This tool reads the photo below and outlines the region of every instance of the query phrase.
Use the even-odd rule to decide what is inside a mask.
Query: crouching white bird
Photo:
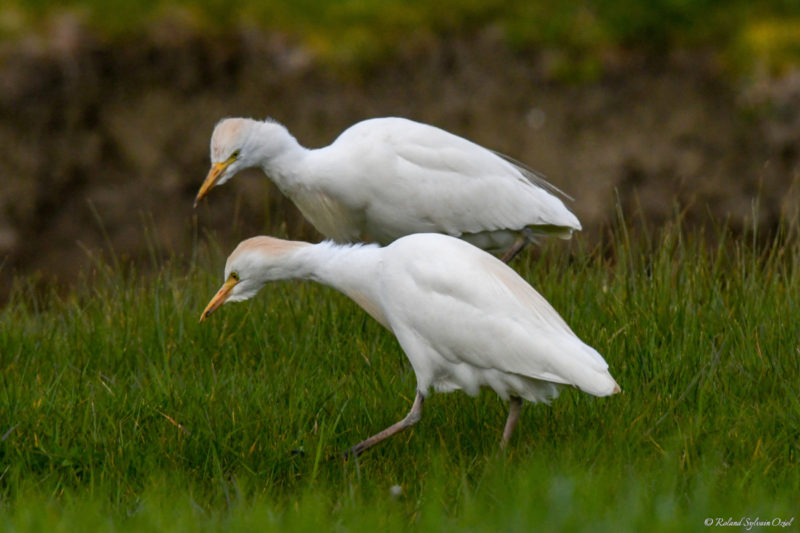
[[[331,145],[317,149],[305,149],[280,123],[242,118],[226,118],[216,125],[210,142],[211,168],[196,197],[195,205],[215,186],[226,182],[242,169],[260,167],[292,201],[321,234],[340,243],[373,240],[385,245],[408,234],[434,232],[462,238],[485,250],[506,253],[503,260],[508,261],[537,234],[554,234],[567,239],[582,226],[577,218],[554,193],[560,191],[530,170],[512,160],[439,128],[405,119],[390,117],[362,121],[345,130]]]
[[[375,245],[340,245],[327,241],[317,244],[284,240],[263,236],[242,241],[226,261],[224,284],[201,314],[201,322],[225,302],[248,300],[268,281],[298,278],[314,280],[342,291],[396,336],[417,375],[417,393],[412,407],[406,418],[352,447],[354,455],[419,421],[423,402],[431,388],[440,391],[462,390],[475,396],[482,385],[492,388],[505,400],[510,400],[510,410],[501,443],[508,443],[519,415],[522,398],[532,402],[547,402],[557,396],[561,385],[571,385],[594,396],[607,396],[621,391],[602,356],[580,340],[547,301],[506,264],[464,241],[438,234],[416,234],[399,239],[383,249]]]

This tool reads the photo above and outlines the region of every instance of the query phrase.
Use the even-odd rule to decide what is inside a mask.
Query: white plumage
[[[607,396],[620,391],[601,354],[580,340],[547,301],[507,265],[464,241],[438,234],[418,234],[404,237],[383,248],[373,245],[339,245],[326,241],[316,245],[259,236],[242,242],[229,257],[225,269],[225,284],[207,306],[201,321],[226,301],[248,300],[268,281],[294,278],[311,279],[341,290],[396,335],[417,376],[417,398],[408,417],[352,448],[355,454],[416,422],[420,417],[423,400],[432,388],[441,391],[462,390],[474,396],[483,385],[494,389],[502,398],[511,400],[511,408],[502,443],[509,439],[519,411],[520,397],[533,402],[547,402],[558,395],[560,386],[571,385],[595,396]]]
[[[388,117],[362,121],[345,130],[330,146],[307,150],[278,122],[237,118],[223,119],[214,129],[210,147],[212,167],[198,193],[195,205],[212,187],[226,182],[243,168],[260,167],[296,205],[307,219],[325,236],[341,243],[371,240],[387,244],[402,236],[415,233],[434,232],[460,237],[486,250],[499,251],[521,248],[532,234],[554,234],[568,239],[573,231],[582,229],[579,221],[552,192],[558,191],[530,170],[481,146],[436,127],[401,118]]]

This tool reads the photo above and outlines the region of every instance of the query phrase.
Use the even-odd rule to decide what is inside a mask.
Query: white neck
[[[380,323],[391,330],[382,310],[379,288],[379,272],[382,249],[373,245],[341,245],[328,241],[317,244],[301,248],[293,254],[292,261],[296,264],[295,276],[324,284],[336,289],[351,298]]]
[[[304,159],[309,150],[299,144],[286,128],[277,122],[256,122],[252,136],[253,163],[261,168],[276,184],[285,193],[291,192],[298,181],[298,175],[304,171]]]

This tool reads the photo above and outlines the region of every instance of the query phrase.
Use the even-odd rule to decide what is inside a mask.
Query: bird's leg
[[[510,398],[509,413],[504,430],[501,443],[501,447],[504,448],[508,443],[518,420],[521,408],[522,402],[521,398],[517,396],[513,396]]]
[[[524,248],[528,243],[529,239],[526,233],[520,233],[517,238],[511,247],[506,252],[501,258],[502,261],[507,264],[517,256]]]
[[[411,409],[404,419],[390,426],[373,436],[357,444],[350,449],[350,453],[355,456],[383,440],[413,425],[419,421],[421,417],[422,406],[424,401],[423,395],[417,390],[416,397]]]

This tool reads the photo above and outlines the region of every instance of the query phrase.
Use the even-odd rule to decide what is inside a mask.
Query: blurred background
[[[800,3],[796,0],[586,0],[577,2],[520,0],[243,0],[233,3],[217,0],[27,0],[3,0],[0,10],[0,302],[17,276],[67,285],[101,253],[148,268],[159,257],[191,255],[196,243],[212,238],[226,255],[240,238],[260,233],[315,240],[320,236],[260,172],[250,171],[215,191],[194,211],[193,198],[209,167],[208,144],[214,124],[224,116],[272,117],[285,124],[301,143],[311,148],[329,144],[346,126],[368,117],[397,115],[431,123],[525,162],[576,199],[569,206],[583,222],[585,239],[602,240],[620,209],[629,222],[655,228],[681,215],[686,225],[708,229],[727,224],[736,236],[756,222],[762,236],[774,231],[782,218],[796,217],[800,200]]]

